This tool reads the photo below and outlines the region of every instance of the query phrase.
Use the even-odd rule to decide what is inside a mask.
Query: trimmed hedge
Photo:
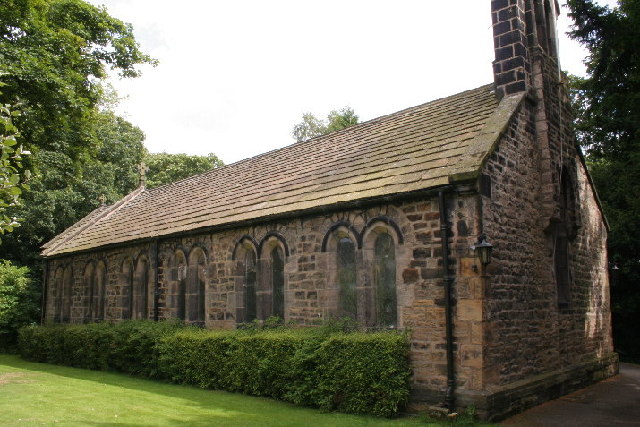
[[[169,322],[135,321],[126,321],[117,324],[99,323],[76,325],[31,326],[23,328],[19,331],[19,353],[26,360],[56,364],[96,370],[113,370],[149,378],[163,378],[158,363],[158,344],[163,337],[173,334],[182,327],[179,323]]]
[[[185,327],[166,322],[130,321],[116,324],[96,324],[23,328],[20,332],[20,352],[25,359],[99,370],[113,370],[211,389],[218,389],[276,398],[296,404],[349,413],[371,414],[388,417],[397,414],[408,401],[410,372],[408,358],[409,345],[407,336],[396,332],[354,333],[335,333],[322,329],[296,329],[213,331]]]

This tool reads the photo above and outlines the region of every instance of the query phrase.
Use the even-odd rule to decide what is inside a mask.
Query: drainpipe
[[[154,313],[153,317],[156,322],[159,320],[159,299],[160,295],[159,282],[159,269],[158,246],[158,239],[155,239],[153,244],[154,248],[154,261],[155,265],[154,284],[154,300],[153,304],[154,309]]]
[[[43,267],[43,279],[42,283],[43,283],[42,292],[41,315],[41,325],[45,324],[46,314],[46,307],[48,287],[48,272],[49,264],[46,258],[43,262],[44,266]]]
[[[447,371],[447,387],[445,403],[450,413],[455,409],[455,395],[454,395],[456,384],[455,382],[453,348],[453,329],[452,308],[451,289],[453,278],[449,274],[449,256],[448,258],[449,248],[448,242],[449,236],[449,228],[447,220],[447,212],[444,191],[439,191],[438,195],[439,199],[440,224],[442,253],[442,257],[443,261],[442,266],[445,294],[446,339]]]

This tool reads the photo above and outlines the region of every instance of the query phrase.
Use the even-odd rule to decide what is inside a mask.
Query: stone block
[[[458,274],[462,277],[476,277],[479,275],[478,270],[479,270],[478,261],[476,257],[460,257],[458,265]]]
[[[483,309],[481,300],[466,300],[462,299],[458,301],[457,308],[457,316],[458,320],[477,321],[483,321]]]

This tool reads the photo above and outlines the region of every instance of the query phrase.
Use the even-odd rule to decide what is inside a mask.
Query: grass
[[[58,424],[83,426],[116,424],[134,426],[187,425],[244,426],[375,426],[382,425],[405,426],[425,425],[424,421],[417,418],[406,418],[393,420],[334,413],[323,413],[314,409],[301,408],[277,401],[218,391],[213,391],[141,379],[114,373],[85,370],[46,364],[26,362],[17,356],[0,354],[0,426]]]

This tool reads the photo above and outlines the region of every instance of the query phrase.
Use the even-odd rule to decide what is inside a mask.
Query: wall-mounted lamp
[[[479,258],[482,265],[486,267],[491,261],[491,255],[493,247],[494,246],[487,241],[486,235],[482,234],[478,237],[477,243],[471,247]]]

